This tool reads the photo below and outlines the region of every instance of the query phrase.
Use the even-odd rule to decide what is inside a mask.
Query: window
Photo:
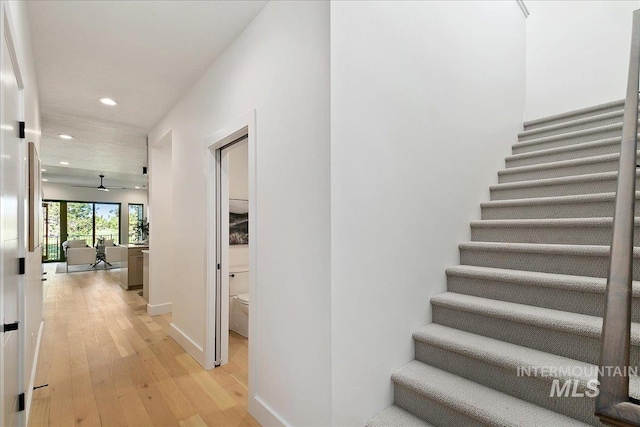
[[[61,248],[63,242],[69,240],[85,240],[88,246],[94,246],[104,240],[112,240],[114,244],[120,244],[120,203],[81,202],[58,200],[44,200],[43,205],[43,234],[44,238],[43,253],[43,261],[64,261],[64,255]]]
[[[143,211],[143,204],[129,204],[128,207],[129,210],[128,215],[128,230],[129,242],[138,242],[144,240],[140,234],[139,225],[144,220]]]

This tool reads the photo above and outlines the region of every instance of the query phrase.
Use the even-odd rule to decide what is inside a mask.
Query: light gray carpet
[[[395,395],[393,405],[368,422],[368,427],[481,426],[567,426],[602,425],[594,414],[594,399],[589,397],[549,397],[553,380],[574,380],[578,391],[585,391],[587,384],[595,375],[548,373],[543,377],[518,377],[518,368],[536,366],[578,369],[583,372],[596,366],[599,360],[602,318],[617,177],[623,104],[618,101],[526,123],[506,162],[506,169],[498,172],[499,183],[490,187],[491,200],[481,204],[482,219],[471,223],[471,242],[459,243],[460,265],[446,269],[448,291],[431,299],[433,323],[413,332],[415,359],[391,374]],[[633,323],[631,330],[631,367],[640,363],[640,323]],[[634,282],[632,322],[640,322],[640,282]],[[630,396],[640,398],[640,378],[630,376]],[[635,247],[633,277],[640,281],[640,247]],[[635,238],[640,241],[640,220],[637,216]],[[640,213],[640,195],[636,194],[636,213]],[[640,189],[640,173],[636,179]]]

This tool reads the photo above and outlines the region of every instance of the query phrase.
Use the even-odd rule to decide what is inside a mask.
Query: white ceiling
[[[39,89],[42,118],[41,159],[47,171],[42,174],[51,182],[74,184],[99,182],[97,175],[103,173],[128,187],[138,186],[143,179],[141,166],[146,166],[146,134],[169,110],[236,38],[265,5],[267,1],[28,1],[28,8]],[[120,104],[110,108],[98,102],[101,97],[111,97]],[[57,134],[71,134],[75,139],[65,142]],[[59,161],[69,161],[69,167],[60,167]]]

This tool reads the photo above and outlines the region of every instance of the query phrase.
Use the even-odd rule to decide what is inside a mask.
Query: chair
[[[117,262],[121,262],[122,258],[121,254],[122,252],[122,248],[114,244],[113,240],[105,240],[104,246],[105,250],[105,261],[108,266],[112,266],[112,263]]]
[[[67,262],[66,265],[66,272],[68,273],[69,265],[73,265],[94,264],[96,261],[96,249],[88,246],[87,245],[85,240],[69,240],[62,244],[65,254]]]

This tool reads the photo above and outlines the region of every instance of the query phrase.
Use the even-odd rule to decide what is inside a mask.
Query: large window
[[[128,230],[129,242],[137,242],[143,239],[141,235],[140,237],[139,226],[144,217],[143,214],[143,204],[128,204]]]
[[[120,203],[81,202],[61,201],[43,201],[44,217],[44,238],[43,261],[59,261],[65,259],[60,246],[66,240],[85,240],[88,246],[94,246],[101,240],[113,240],[114,244],[120,244]]]

